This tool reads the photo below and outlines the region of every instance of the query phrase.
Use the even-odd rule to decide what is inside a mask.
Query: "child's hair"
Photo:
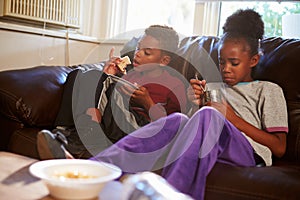
[[[227,18],[225,23],[223,27],[223,32],[224,34],[221,39],[221,43],[228,39],[241,39],[241,38],[245,39],[248,44],[250,48],[250,55],[252,56],[258,54],[260,50],[260,41],[263,37],[264,33],[264,23],[262,20],[260,15],[255,11],[251,9],[242,10],[240,9]]]
[[[165,52],[167,54],[171,56],[174,54],[178,47],[179,42],[179,38],[178,34],[172,27],[160,25],[152,25],[145,29],[145,34],[153,37],[159,41],[160,43],[161,50]]]

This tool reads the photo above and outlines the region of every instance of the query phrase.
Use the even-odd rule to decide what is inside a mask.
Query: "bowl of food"
[[[114,165],[108,163],[89,160],[77,159],[55,159],[51,160],[40,161],[33,164],[29,167],[30,173],[34,176],[41,179],[47,187],[51,196],[60,199],[90,199],[98,197],[98,196],[105,184],[117,178],[122,174],[121,169]]]

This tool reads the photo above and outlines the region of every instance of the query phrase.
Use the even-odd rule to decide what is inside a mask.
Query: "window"
[[[238,1],[219,1],[197,0],[166,0],[162,1],[158,0],[126,0],[123,4],[124,12],[115,12],[117,16],[121,14],[119,22],[112,22],[111,25],[116,27],[114,33],[110,33],[109,37],[113,37],[120,33],[128,32],[139,29],[143,30],[143,29],[152,24],[165,24],[174,27],[180,34],[188,36],[193,35],[222,35],[222,27],[227,17],[237,10],[239,9],[252,8],[260,13],[265,23],[265,36],[269,37],[272,36],[299,37],[300,31],[297,27],[300,27],[300,1],[282,1],[278,0],[268,1]],[[130,34],[120,36],[130,38]],[[290,14],[297,14],[291,18]],[[120,0],[115,0],[113,1],[117,2]]]
[[[76,7],[77,11],[80,9],[80,19],[67,15],[69,20],[75,20],[75,27],[67,29],[71,38],[75,38],[97,42],[111,40],[127,40],[134,36],[142,34],[144,29],[152,24],[163,24],[171,26],[182,36],[201,35],[222,35],[222,26],[228,16],[238,9],[243,8],[253,8],[261,14],[265,23],[265,27],[266,36],[283,36],[296,37],[295,34],[299,37],[300,31],[297,27],[300,27],[300,2],[298,1],[244,1],[220,1],[198,0],[98,0],[29,0],[0,0],[0,8],[6,5],[2,2],[25,2],[21,5],[29,5],[33,2],[45,2],[49,5],[56,8],[64,2],[70,2],[66,5],[79,5],[80,1],[80,8]],[[42,20],[46,25],[42,26],[42,30],[34,29],[35,26],[25,29],[37,33],[45,34],[46,30],[51,22],[45,23],[44,16]],[[0,27],[9,28],[24,31],[24,28],[14,27],[7,27],[15,22],[12,21],[3,21],[6,23],[1,23],[2,18],[0,18]],[[69,25],[57,30],[57,28],[55,33],[48,31],[49,35],[53,33],[59,36],[63,35],[66,27],[73,27]],[[56,12],[57,9],[52,9],[52,14]],[[66,16],[62,12],[61,16]],[[290,16],[293,12],[295,16]],[[0,16],[4,14],[0,12]]]
[[[159,24],[172,26],[175,29],[180,33],[186,35],[191,35],[193,32],[194,12],[195,8],[195,0],[150,0],[128,0],[128,8],[126,20],[126,26],[125,31],[129,31],[137,29],[143,29],[153,24]]]
[[[264,1],[264,2],[259,1],[247,2],[239,2],[237,5],[236,1],[225,1],[221,3],[220,23],[219,30],[219,36],[223,33],[222,27],[225,22],[226,18],[231,14],[238,9],[252,8],[253,9],[260,13],[265,24],[265,36],[268,37],[275,36],[292,37],[296,37],[300,38],[300,2],[268,2]]]
[[[108,31],[105,38],[119,38],[127,39],[142,34],[144,29],[152,24],[163,24],[171,26],[178,32],[181,37],[193,35],[217,35],[220,3],[219,1],[185,0],[166,0],[162,1],[158,0],[112,0],[110,3],[114,11],[109,13],[112,19],[108,25]],[[112,4],[118,5],[118,7],[122,7],[122,9],[117,9]]]
[[[88,40],[90,41],[95,38],[85,37],[81,34],[77,34],[82,31],[82,26],[81,19],[83,0],[0,0],[0,30],[8,30],[24,32],[29,33],[39,34],[45,36],[50,36],[69,39],[70,38],[80,40]]]

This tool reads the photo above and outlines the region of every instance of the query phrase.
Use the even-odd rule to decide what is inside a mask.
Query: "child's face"
[[[168,64],[169,63],[164,63],[164,57],[165,57],[162,52],[160,46],[159,41],[153,37],[148,35],[144,35],[141,39],[138,44],[134,55],[133,64],[135,70],[138,71],[147,71],[155,69],[161,64],[162,65]]]
[[[219,65],[221,72],[223,80],[226,84],[233,86],[240,82],[247,82],[252,81],[251,73],[252,67],[256,66],[258,62],[259,57],[256,55],[251,57],[250,54],[249,47],[246,42],[247,41],[241,40],[227,40],[220,46],[219,53]]]

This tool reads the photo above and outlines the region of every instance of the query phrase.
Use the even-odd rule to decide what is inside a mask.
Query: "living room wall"
[[[1,46],[0,51],[0,71],[12,69],[18,69],[27,68],[39,65],[73,65],[85,63],[93,63],[107,59],[109,51],[112,47],[115,47],[115,54],[118,55],[120,50],[124,46],[124,41],[112,41],[94,42],[83,40],[69,39],[68,45],[66,39],[62,37],[58,37],[15,31],[0,29],[0,42]]]

